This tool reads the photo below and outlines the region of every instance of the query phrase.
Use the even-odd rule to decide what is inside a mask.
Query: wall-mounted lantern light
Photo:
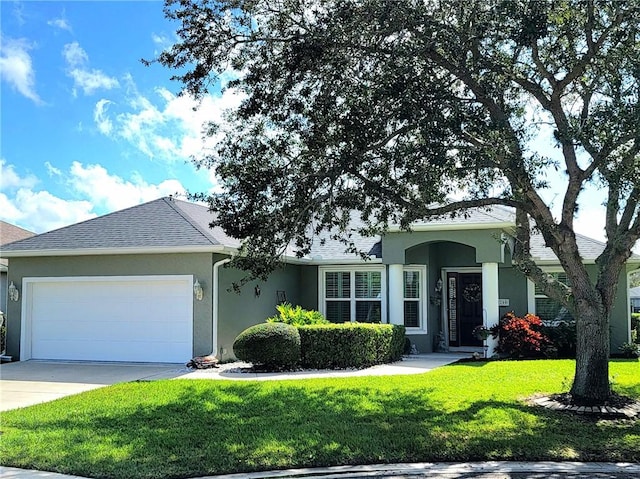
[[[201,301],[203,298],[203,289],[201,285],[198,280],[199,279],[196,279],[193,286],[194,295],[196,300]]]
[[[439,293],[440,292],[442,291],[443,283],[442,279],[438,279],[438,280],[435,287],[435,292]]]
[[[261,290],[259,286],[257,285],[256,284],[254,291],[254,293],[256,297],[260,297],[261,293]]]
[[[19,299],[19,291],[17,287],[15,285],[13,281],[11,281],[9,286],[8,289],[8,296],[11,301],[17,302]]]

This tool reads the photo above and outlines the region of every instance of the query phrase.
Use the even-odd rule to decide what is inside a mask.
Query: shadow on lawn
[[[102,415],[100,408],[87,415],[68,415],[38,424],[38,442],[45,445],[49,434],[53,437],[66,430],[65,451],[58,451],[72,467],[64,472],[118,478],[180,477],[294,467],[390,462],[455,461],[494,459],[544,460],[557,459],[631,461],[640,461],[640,422],[631,425],[599,424],[517,403],[490,399],[459,405],[457,410],[446,411],[429,386],[409,392],[389,389],[382,395],[373,395],[379,388],[318,386],[265,383],[213,383],[206,381],[183,381],[179,393],[161,405],[147,404]],[[160,390],[162,382],[122,386],[148,388],[148,395]],[[43,461],[48,452],[42,451]]]

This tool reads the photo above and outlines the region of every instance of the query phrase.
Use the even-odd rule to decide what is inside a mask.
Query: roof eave
[[[365,260],[360,258],[356,258],[324,259],[314,259],[312,258],[309,264],[318,265],[349,265],[354,264],[358,265],[365,264],[382,264],[383,262],[381,258],[370,258]]]
[[[493,222],[491,223],[474,223],[436,224],[432,223],[420,224],[411,224],[411,231],[417,232],[428,231],[453,231],[457,230],[500,229],[512,228],[516,226],[514,222]],[[407,230],[403,229],[398,225],[394,224],[389,226],[388,231],[393,233],[398,232],[407,232]]]
[[[200,246],[182,246],[140,247],[95,248],[69,249],[41,249],[25,250],[3,251],[0,254],[0,258],[37,257],[62,256],[82,256],[105,255],[122,255],[145,254],[189,253],[221,253],[232,254],[237,253],[237,249],[221,245],[204,245]]]

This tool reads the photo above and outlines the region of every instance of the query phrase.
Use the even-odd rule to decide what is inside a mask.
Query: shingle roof
[[[0,245],[4,245],[15,241],[30,237],[35,235],[35,233],[11,224],[0,220]]]
[[[584,260],[593,261],[601,254],[605,247],[605,244],[582,235],[576,233],[576,238],[580,254]],[[557,257],[551,249],[545,246],[544,240],[541,234],[535,231],[531,236],[531,253],[534,259],[540,261],[557,261]]]
[[[17,241],[22,239],[31,237],[35,235],[35,233],[0,220],[0,246]],[[8,266],[8,261],[5,259],[0,259],[0,266]]]
[[[240,240],[227,236],[220,227],[211,229],[209,225],[213,217],[206,206],[166,197],[52,231],[13,242],[2,246],[2,253],[20,252],[20,256],[45,251],[72,254],[103,250],[108,251],[121,249],[159,251],[166,249],[178,250],[236,248],[240,247]],[[477,208],[456,217],[435,219],[430,223],[442,230],[462,224],[514,226],[514,212],[508,208],[494,206],[490,210]],[[332,233],[325,231],[314,240],[308,259],[326,261],[359,261],[359,255],[345,252],[345,244],[331,237]],[[352,240],[359,251],[367,252],[372,257],[382,258],[380,236],[364,237],[357,233],[357,229],[365,225],[355,213],[351,222]],[[594,261],[606,246],[602,243],[582,235],[577,235],[579,249],[584,261]],[[544,262],[558,262],[550,248],[545,247],[542,235],[533,233],[531,251],[534,259]],[[634,254],[633,259],[640,262],[640,256]],[[427,221],[416,225],[428,225]]]
[[[512,224],[515,222],[515,215],[513,209],[503,206],[495,205],[489,208],[470,208],[456,214],[454,217],[446,216],[431,218],[427,221],[420,221],[412,224],[412,228],[417,230],[424,226],[446,225],[466,223],[476,225],[505,223]]]
[[[28,238],[3,246],[3,252],[44,250],[51,251],[95,250],[124,248],[141,249],[190,247],[229,246],[235,243],[219,229],[209,229],[211,217],[206,207],[199,205],[169,198],[162,198],[156,200]]]
[[[345,252],[348,245],[337,239],[333,239],[332,236],[336,232],[323,232],[314,239],[309,257],[313,260],[321,260],[325,261],[330,260],[338,261],[351,260],[357,260],[361,257],[357,254]],[[382,250],[380,236],[364,237],[356,232],[357,226],[352,223],[351,228],[352,228],[350,240],[359,251],[365,252],[371,257],[382,258]],[[357,224],[361,224],[358,220]]]

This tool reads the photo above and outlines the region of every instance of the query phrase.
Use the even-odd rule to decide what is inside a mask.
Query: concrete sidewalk
[[[195,479],[262,479],[311,478],[315,479],[394,478],[415,479],[419,478],[442,479],[561,479],[640,479],[640,464],[626,463],[545,462],[519,462],[491,461],[486,462],[452,463],[422,463],[340,466],[321,468],[310,468],[210,476],[205,476]],[[4,479],[85,479],[78,476],[70,476],[53,473],[5,467],[0,469],[0,476]]]

